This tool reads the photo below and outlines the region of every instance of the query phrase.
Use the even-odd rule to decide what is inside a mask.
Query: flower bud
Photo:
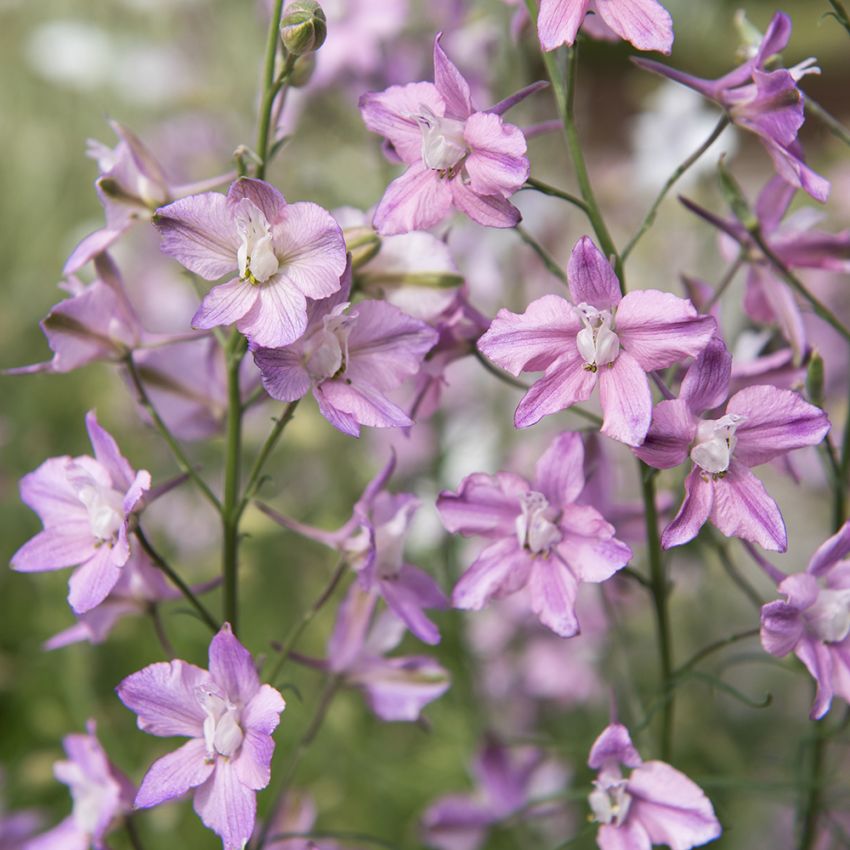
[[[280,34],[283,45],[291,55],[298,56],[318,50],[324,42],[327,34],[327,24],[325,14],[318,2],[314,0],[295,0],[287,6],[281,22]]]
[[[316,67],[316,61],[315,54],[310,53],[297,57],[288,79],[289,86],[293,88],[301,88],[307,85],[312,77]]]
[[[824,403],[824,390],[825,378],[824,363],[823,359],[817,350],[812,352],[807,369],[806,380],[806,388],[808,397],[813,404],[819,407],[823,407]]]
[[[371,227],[359,226],[344,229],[343,233],[346,243],[347,250],[352,256],[352,268],[356,270],[364,266],[377,255],[381,247],[381,239]]]

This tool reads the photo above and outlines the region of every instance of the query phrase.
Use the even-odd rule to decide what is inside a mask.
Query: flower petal
[[[680,398],[686,400],[692,412],[697,415],[720,406],[728,396],[731,374],[732,358],[721,338],[715,335],[710,341],[688,370],[682,383],[680,391]]]
[[[513,228],[521,221],[522,217],[519,210],[503,197],[497,194],[485,194],[477,192],[472,186],[463,182],[462,178],[458,177],[448,182],[451,193],[451,197],[455,207],[477,223],[485,227],[506,228]]]
[[[202,784],[209,778],[215,767],[214,761],[207,761],[204,738],[197,738],[187,742],[175,751],[155,761],[148,770],[139,788],[134,805],[138,808],[148,808],[179,797]]]
[[[97,553],[95,542],[89,523],[85,521],[68,521],[61,525],[47,528],[33,537],[17,550],[10,560],[12,568],[21,572],[37,572],[64,568],[81,564],[93,558]]]
[[[500,472],[495,476],[479,473],[472,474],[463,480],[457,494],[447,491],[441,492],[436,506],[445,527],[452,533],[459,533],[465,536],[474,535],[501,538],[515,533],[515,520],[521,514],[520,497],[529,490],[529,484],[522,477],[506,472]]]
[[[559,412],[589,398],[597,381],[597,374],[585,368],[584,360],[575,348],[550,365],[542,377],[536,381],[520,402],[515,412],[514,423],[517,428],[525,428],[534,424],[547,415]]]
[[[805,665],[814,679],[817,687],[814,701],[810,713],[810,720],[821,719],[830,709],[834,693],[833,680],[834,659],[829,647],[810,637],[804,636],[795,649],[795,654]]]
[[[385,659],[371,659],[358,665],[349,675],[351,683],[362,688],[370,707],[378,717],[386,721],[415,721],[425,706],[440,696],[448,689],[450,682],[447,672],[432,658],[419,656]]]
[[[651,422],[652,414],[652,397],[647,377],[640,365],[628,352],[621,350],[612,366],[602,365],[599,369],[600,400],[603,412],[603,423],[601,431],[608,436],[631,446],[638,446],[644,441]]]
[[[509,595],[517,591],[527,583],[532,559],[529,554],[520,549],[516,536],[495,542],[487,547],[461,577],[454,589],[452,596],[452,607],[468,610],[479,610],[492,599]]]
[[[541,0],[537,25],[539,38],[544,51],[551,51],[563,44],[572,45],[575,41],[579,29],[587,13],[591,0]]]
[[[527,147],[524,135],[518,127],[503,122],[498,116],[491,113],[474,113],[466,122],[464,137],[471,151],[465,162],[465,167],[470,179],[470,185],[475,194],[508,196],[519,190],[529,176],[529,164],[526,154]]]
[[[95,412],[93,409],[86,414],[86,426],[91,443],[95,453],[96,460],[104,466],[108,472],[115,488],[125,491],[129,489],[136,475],[127,460],[122,456],[113,437],[99,425]]]
[[[701,528],[708,519],[712,509],[714,498],[714,489],[711,481],[704,479],[701,468],[694,466],[685,480],[685,498],[676,516],[664,530],[661,541],[664,549],[685,544],[697,536]]]
[[[440,44],[442,33],[438,33],[435,39],[434,48],[434,80],[436,89],[445,104],[445,115],[450,118],[464,120],[472,113],[469,85],[457,68],[447,57]]]
[[[272,349],[268,348],[257,348],[253,353],[254,361],[261,373],[263,386],[271,397],[283,401],[294,401],[301,398],[308,393],[311,387],[311,380],[299,353],[289,348]]]
[[[564,511],[559,523],[563,538],[557,548],[561,556],[579,580],[590,582],[603,582],[628,563],[632,554],[630,547],[614,537],[615,529],[596,509],[589,505],[569,505]]]
[[[354,436],[359,436],[359,427],[352,433],[350,422],[375,428],[409,427],[413,422],[403,410],[384,396],[382,392],[364,384],[359,385],[339,379],[324,381],[315,388],[314,393],[322,413],[335,427]]]
[[[633,449],[634,453],[644,462],[657,469],[668,469],[679,465],[687,459],[690,445],[696,435],[697,421],[686,399],[680,398],[660,402],[654,407],[651,424],[643,444]]]
[[[229,623],[225,623],[211,641],[209,648],[209,672],[214,681],[222,687],[230,700],[244,705],[251,701],[260,689],[260,680],[251,655],[235,636]]]
[[[447,181],[440,179],[439,175],[418,161],[409,167],[405,173],[390,183],[376,209],[373,218],[373,225],[380,235],[386,236],[418,230],[426,230],[443,220],[449,213],[452,207],[452,193]]]
[[[210,329],[217,326],[234,324],[251,311],[258,299],[258,290],[249,283],[238,278],[234,278],[228,282],[212,288],[204,297],[201,304],[192,319],[192,327],[198,329]]]
[[[94,556],[79,567],[70,577],[68,602],[76,614],[83,614],[101,603],[115,586],[122,575],[122,571],[115,559],[121,556],[108,544],[103,544],[96,552]]]
[[[575,610],[575,604],[578,588],[578,582],[568,567],[558,558],[535,558],[532,563],[529,584],[532,611],[538,616],[541,623],[562,637],[571,637],[579,633],[579,625]]]
[[[275,744],[270,735],[261,733],[252,729],[246,729],[239,752],[233,761],[233,765],[240,783],[248,788],[256,791],[265,788],[269,784],[270,778],[271,761],[274,751]]]
[[[840,561],[845,560],[850,553],[850,521],[844,523],[837,533],[824,542],[817,550],[812,557],[806,571],[811,575],[820,577],[825,575]]]
[[[586,303],[600,310],[609,310],[619,304],[622,297],[619,282],[610,262],[606,259],[590,237],[585,236],[580,239],[573,249],[567,267],[567,274],[571,299],[574,304]]]
[[[577,500],[585,485],[584,468],[584,448],[581,435],[573,432],[564,432],[556,437],[537,462],[535,469],[535,489],[539,490],[552,505],[563,507],[571,504]]]
[[[277,278],[273,281],[260,286],[253,307],[237,321],[237,327],[254,345],[271,348],[285,346],[295,341],[303,335],[307,326],[307,304],[306,299],[299,289],[291,285],[284,278]]]
[[[194,809],[206,827],[214,831],[223,841],[223,850],[243,850],[254,829],[256,818],[256,792],[241,783],[234,762],[224,759],[218,759],[212,776],[196,791],[194,799]]]
[[[380,580],[379,584],[381,593],[388,606],[398,618],[402,620],[411,632],[425,643],[436,645],[440,640],[440,635],[436,626],[423,612],[423,608],[448,608],[448,601],[442,591],[431,576],[415,567],[405,564],[397,577]]]
[[[616,33],[639,49],[646,51],[657,51],[667,54],[671,52],[674,34],[671,16],[656,0],[596,0],[596,8],[607,25]]]
[[[239,202],[246,198],[261,211],[270,225],[274,225],[281,220],[287,206],[284,196],[276,188],[266,181],[252,178],[241,177],[232,183],[226,195],[227,205],[230,215],[234,215]]]

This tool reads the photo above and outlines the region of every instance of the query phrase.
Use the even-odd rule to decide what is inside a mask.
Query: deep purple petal
[[[760,635],[763,648],[769,653],[778,657],[782,657],[794,650],[804,634],[804,625],[800,610],[796,607],[780,600],[765,604],[761,610],[761,626]]]
[[[694,538],[708,519],[714,502],[714,489],[711,481],[703,477],[704,473],[695,465],[685,480],[685,498],[676,516],[665,529],[662,535],[662,544],[664,549],[685,544]]]
[[[179,797],[202,784],[208,779],[214,768],[214,762],[208,760],[203,738],[190,740],[175,751],[159,759],[152,764],[142,781],[134,803],[137,808],[148,808]]]
[[[600,389],[600,399],[603,415],[602,433],[631,446],[638,446],[644,441],[651,422],[652,414],[652,398],[647,377],[640,365],[628,352],[621,350],[613,365],[600,365],[598,374]]]
[[[567,274],[571,299],[574,304],[586,303],[600,310],[609,310],[618,305],[622,297],[619,282],[610,263],[604,256],[590,237],[585,236],[580,239],[573,249],[568,263]]]
[[[658,469],[668,469],[679,465],[687,459],[690,445],[696,434],[697,420],[685,399],[681,398],[659,402],[653,411],[651,424],[643,444],[633,449],[634,453],[647,464]]]
[[[600,734],[592,746],[588,760],[588,766],[595,770],[605,769],[615,764],[637,769],[642,764],[642,760],[638,752],[633,745],[630,735],[626,727],[618,723],[611,723]]]

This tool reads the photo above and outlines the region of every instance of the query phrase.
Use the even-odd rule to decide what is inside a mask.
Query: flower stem
[[[677,167],[665,183],[658,194],[639,228],[622,252],[622,259],[624,263],[639,241],[652,226],[656,218],[659,207],[671,189],[678,181],[702,156],[716,141],[729,124],[729,118],[724,114],[720,119],[710,135],[699,147]]]
[[[664,562],[658,530],[654,469],[639,461],[639,472],[641,480],[645,517],[650,577],[656,620],[658,647],[661,671],[661,692],[664,697],[660,738],[660,758],[669,762],[671,757],[674,708],[673,666],[668,605],[668,588]]]
[[[537,255],[551,274],[556,277],[565,285],[567,284],[567,278],[565,273],[550,254],[546,250],[529,232],[519,225],[516,225],[515,231],[524,243],[528,245]]]
[[[264,179],[267,162],[269,145],[269,134],[274,101],[278,88],[275,84],[275,69],[279,40],[279,31],[283,8],[283,0],[275,0],[275,4],[270,22],[268,31],[263,76],[263,93],[261,103],[256,151],[259,160],[256,170],[256,178]]]
[[[529,177],[526,181],[524,188],[535,190],[542,194],[552,197],[556,197],[569,203],[586,213],[588,212],[587,204],[580,198],[570,193],[552,186],[536,179]]]
[[[132,846],[134,850],[144,850],[144,846],[139,835],[134,818],[134,815],[129,814],[124,817],[124,826]]]
[[[686,662],[678,667],[674,672],[674,676],[678,677],[689,671],[707,657],[729,646],[746,639],[759,636],[760,632],[759,627],[733,634],[727,637],[718,640],[708,645],[696,653]]]
[[[799,845],[800,850],[812,850],[818,836],[818,823],[820,815],[821,801],[821,777],[826,749],[825,718],[821,718],[813,723],[813,740],[811,745],[808,766],[808,780],[806,784],[807,792],[804,797],[798,817],[802,824]]]
[[[174,648],[165,630],[161,615],[157,604],[153,601],[148,607],[155,633],[166,656],[170,659],[174,659],[176,655]]]

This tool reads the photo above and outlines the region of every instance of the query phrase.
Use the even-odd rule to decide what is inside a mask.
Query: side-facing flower
[[[235,273],[239,276],[217,286],[206,295],[192,322],[198,330],[233,324],[256,345],[272,347],[290,344],[302,335],[307,325],[307,299],[322,299],[337,293],[346,263],[344,238],[338,225],[326,210],[310,202],[287,204],[282,194],[269,184],[257,179],[241,178],[232,184],[226,196],[213,191],[191,196],[158,209],[153,221],[162,236],[161,250],[207,281]]]
[[[661,535],[664,549],[684,544],[693,539],[708,519],[725,535],[739,537],[774,551],[786,551],[787,533],[779,508],[750,469],[803,446],[818,445],[831,427],[825,412],[805,401],[798,393],[766,385],[749,386],[732,395],[721,414],[718,409],[729,396],[732,359],[721,338],[715,337],[684,375],[679,398],[658,403],[645,443],[634,451],[644,462],[658,469],[672,468],[690,459],[694,466],[685,481],[685,499],[678,513]],[[715,419],[704,415],[713,411],[720,413]]]
[[[133,512],[140,509],[152,481],[147,471],[135,472],[120,452],[113,438],[99,424],[92,410],[86,417],[86,425],[95,456],[49,458],[37,469],[20,480],[21,500],[39,515],[45,528],[16,552],[10,561],[13,569],[23,572],[35,572],[78,566],[69,581],[69,602],[75,613],[82,614],[99,604],[116,585],[130,556],[129,523]]]
[[[420,82],[365,94],[360,98],[360,109],[367,127],[387,140],[395,157],[408,166],[407,171],[389,185],[375,212],[373,224],[382,236],[430,228],[444,219],[454,207],[484,226],[513,227],[520,221],[520,213],[507,199],[524,184],[529,172],[525,138],[519,128],[502,121],[501,114],[538,87],[534,86],[484,112],[476,111],[472,104],[468,83],[442,50],[439,33],[434,44],[434,83]]]
[[[572,45],[588,13],[599,15],[604,23],[619,37],[630,42],[640,50],[670,53],[673,41],[673,26],[671,16],[663,6],[655,0],[541,0],[538,19],[538,34],[543,50],[551,51],[563,44]]]
[[[104,839],[117,817],[130,812],[135,791],[129,780],[110,762],[97,737],[95,723],[89,720],[86,734],[70,734],[62,741],[68,759],[54,763],[54,775],[61,782],[69,787],[73,801],[72,814],[50,831],[23,844],[21,850],[105,850],[106,846]]]
[[[452,533],[483,536],[491,541],[461,578],[452,593],[454,607],[477,610],[493,599],[509,595],[529,586],[532,609],[544,625],[565,638],[580,632],[574,604],[580,582],[604,582],[630,560],[631,548],[614,537],[614,528],[591,506],[576,503],[584,487],[584,452],[580,435],[573,433],[559,434],[538,461],[533,483],[513,473],[501,472],[494,476],[478,473],[465,478],[457,494],[445,490],[436,503],[444,525]]]
[[[304,335],[287,347],[254,349],[254,360],[260,370],[264,387],[273,398],[284,401],[296,401],[312,390],[323,416],[343,433],[359,437],[361,424],[372,427],[405,427],[414,424],[409,416],[386,396],[407,378],[417,374],[427,353],[437,342],[438,333],[423,322],[409,316],[387,302],[368,300],[351,305],[348,300],[351,283],[350,267],[343,277],[343,285],[337,294],[309,305]]]
[[[594,821],[600,824],[596,842],[601,850],[646,850],[653,845],[664,845],[674,850],[688,850],[714,840],[720,836],[722,829],[709,800],[694,782],[664,761],[644,762],[633,746],[627,728],[615,723],[608,726],[595,741],[588,760],[589,766],[599,772],[589,799]],[[632,769],[625,777],[622,768]]]
[[[803,96],[798,87],[799,80],[805,75],[820,72],[811,58],[789,69],[766,70],[769,61],[787,46],[791,33],[791,19],[784,13],[776,12],[758,48],[746,62],[717,80],[701,79],[647,59],[634,59],[638,65],[689,87],[723,107],[735,124],[757,135],[772,159],[777,172],[785,181],[807,192],[818,201],[825,202],[829,193],[829,182],[806,166],[796,136],[805,119]]]
[[[601,432],[634,447],[644,440],[652,415],[652,397],[646,373],[667,367],[703,350],[717,327],[713,318],[699,315],[689,301],[658,290],[633,291],[622,297],[613,269],[589,237],[583,237],[573,249],[567,270],[572,303],[557,295],[547,295],[531,303],[523,315],[501,309],[477,346],[486,357],[515,376],[524,371],[544,371],[517,407],[514,421],[517,428],[529,427],[545,417],[589,398],[598,381],[604,418]]]
[[[183,747],[153,763],[144,777],[135,800],[136,808],[148,808],[194,791],[194,809],[205,825],[222,838],[224,850],[242,850],[253,832],[256,815],[256,792],[268,786],[274,745],[272,736],[286,703],[278,691],[266,684],[261,684],[252,659],[226,622],[209,646],[209,671],[180,660],[153,664],[126,678],[117,688],[118,697],[137,715],[140,730],[162,737],[180,736],[191,738]]]
[[[819,719],[829,712],[834,694],[850,703],[850,559],[850,521],[817,549],[804,572],[790,575],[779,583],[778,591],[785,596],[785,601],[774,601],[763,606],[761,616],[761,640],[765,651],[780,657],[792,652],[804,663],[817,684],[817,691],[810,715],[811,719]]]

